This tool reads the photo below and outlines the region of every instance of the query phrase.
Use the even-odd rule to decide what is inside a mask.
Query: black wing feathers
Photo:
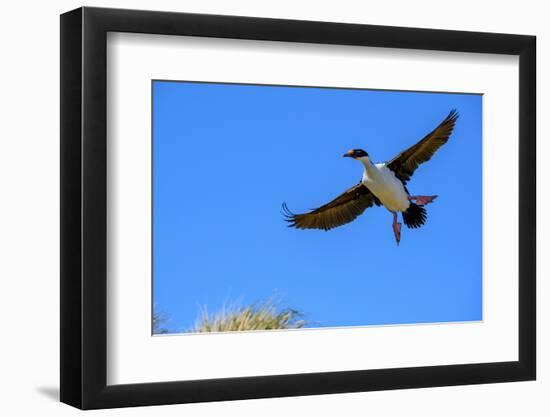
[[[282,207],[283,213],[289,223],[289,227],[294,227],[300,229],[319,229],[327,231],[352,221],[374,204],[380,205],[378,199],[363,185],[359,183],[342,194],[330,202],[308,213],[299,214],[295,214],[290,211],[285,202]]]
[[[449,114],[436,128],[417,143],[404,151],[387,163],[387,167],[391,169],[404,184],[411,179],[410,178],[419,165],[429,160],[441,146],[447,142],[454,128],[456,120],[459,116],[456,110],[452,110]]]

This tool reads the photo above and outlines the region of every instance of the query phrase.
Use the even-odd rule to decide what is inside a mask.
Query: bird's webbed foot
[[[418,206],[426,205],[432,202],[439,196],[436,195],[432,195],[434,196],[410,196],[407,198],[411,201],[415,201]]]
[[[396,242],[398,246],[399,246],[401,234],[401,222],[400,224],[397,220],[397,213],[393,213],[393,221],[392,226]]]

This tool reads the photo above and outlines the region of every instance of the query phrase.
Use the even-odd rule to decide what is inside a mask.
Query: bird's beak
[[[353,152],[351,151],[346,152],[343,156],[344,157],[353,157]]]

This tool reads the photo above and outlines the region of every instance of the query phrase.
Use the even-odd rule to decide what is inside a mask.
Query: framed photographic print
[[[536,373],[535,318],[535,37],[526,36],[228,16],[91,8],[84,7],[61,15],[61,401],[85,409],[533,380]]]

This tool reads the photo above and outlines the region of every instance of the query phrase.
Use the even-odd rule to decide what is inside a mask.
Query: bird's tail
[[[409,207],[406,211],[402,212],[404,222],[408,228],[418,228],[425,224],[427,217],[426,209],[423,207],[411,202]]]

